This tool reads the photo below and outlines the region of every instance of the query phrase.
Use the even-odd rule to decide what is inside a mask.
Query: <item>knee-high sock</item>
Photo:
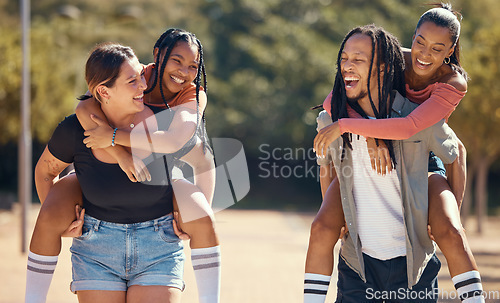
[[[479,272],[477,271],[469,271],[452,277],[452,280],[457,291],[459,296],[463,303],[484,303],[485,301],[484,297],[482,294],[483,290]]]
[[[218,303],[220,299],[221,265],[220,246],[216,246],[214,247],[191,249],[191,259],[196,279],[200,303]]]
[[[58,256],[44,256],[29,252],[28,256],[26,285],[25,298],[25,303],[42,303],[46,301],[46,297],[48,292],[55,268],[57,264]]]
[[[328,289],[330,282],[331,276],[321,275],[322,274],[305,273],[304,280],[304,303],[324,303],[326,298]]]

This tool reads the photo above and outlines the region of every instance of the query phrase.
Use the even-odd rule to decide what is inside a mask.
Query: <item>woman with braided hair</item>
[[[204,125],[204,110],[206,106],[206,84],[202,45],[194,34],[178,29],[168,29],[156,42],[153,51],[155,63],[144,66],[144,75],[149,88],[144,91],[143,103],[159,110],[156,116],[158,121],[168,123],[168,130],[145,133],[150,124],[131,125],[125,128],[112,128],[101,111],[98,100],[93,97],[81,101],[76,110],[77,117],[85,131],[86,138],[82,141],[88,148],[105,150],[114,157],[120,167],[132,182],[150,182],[152,173],[135,154],[135,149],[172,155],[164,164],[167,177],[172,184],[174,197],[174,214],[173,226],[178,236],[184,239],[191,238],[192,260],[198,287],[200,302],[218,302],[220,294],[220,251],[214,227],[213,214],[210,207],[215,184],[215,171],[213,155],[207,141]],[[68,224],[75,219],[74,210],[75,204],[81,204],[81,194],[76,177],[70,175],[56,183],[42,206],[29,251],[35,256],[56,256],[60,251],[60,237],[65,231],[68,236],[77,236],[82,223],[79,217],[68,229]],[[184,179],[178,168],[180,162],[185,162],[193,168],[194,184]],[[34,295],[44,299],[48,288],[48,283],[40,293]],[[50,281],[51,274],[37,278]],[[27,287],[27,297],[32,288],[28,280]],[[132,154],[124,148],[132,147]]]
[[[406,117],[384,119],[389,113],[381,109],[373,108],[377,119],[367,119],[360,114],[354,104],[348,103],[345,108],[335,108],[330,105],[337,96],[330,94],[322,105],[335,122],[320,130],[314,141],[314,147],[319,157],[327,155],[328,146],[340,136],[349,139],[348,133],[376,139],[367,139],[372,168],[383,176],[390,172],[395,164],[391,140],[399,140],[406,139],[436,123],[442,119],[447,119],[466,93],[467,87],[467,74],[460,65],[459,54],[460,23],[457,15],[448,4],[442,4],[429,10],[422,15],[416,27],[411,50],[404,50],[405,63],[404,78],[406,89],[401,94],[420,105]],[[431,153],[429,160],[428,194],[429,198],[428,219],[431,235],[447,259],[450,274],[460,296],[466,302],[484,302],[479,272],[460,221],[459,210],[465,188],[465,149],[459,141],[459,157],[447,171],[448,180],[444,176],[444,168],[441,160]],[[329,176],[321,182],[324,198],[321,208],[312,225],[306,264],[306,277],[312,273],[317,280],[327,282],[331,274],[333,262],[332,250],[344,227],[344,217],[337,179],[328,165],[321,167],[322,174]],[[357,79],[352,78],[346,83],[336,83],[336,85],[357,86]],[[317,299],[306,302],[323,302],[326,292],[316,296],[308,296]]]

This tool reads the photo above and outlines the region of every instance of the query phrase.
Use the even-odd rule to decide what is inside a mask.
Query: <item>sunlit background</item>
[[[250,195],[232,207],[316,211],[321,202],[316,170],[311,147],[315,132],[315,117],[318,112],[308,109],[322,102],[332,88],[335,59],[341,39],[354,26],[376,22],[396,35],[404,46],[410,47],[413,30],[420,15],[428,8],[423,0],[313,0],[194,0],[184,1],[146,0],[142,1],[62,0],[31,1],[31,123],[33,139],[33,166],[37,160],[57,123],[74,111],[77,96],[85,92],[84,64],[89,51],[97,42],[113,41],[132,46],[142,63],[152,62],[152,47],[161,33],[171,27],[181,27],[196,34],[204,46],[208,85],[207,127],[210,137],[231,137],[243,142],[249,165],[251,181]],[[500,214],[500,161],[500,87],[498,83],[500,76],[500,7],[495,0],[457,0],[450,3],[463,14],[461,50],[463,64],[471,77],[467,94],[449,121],[468,149],[468,191],[462,212],[495,215]],[[17,199],[17,150],[19,130],[21,73],[21,34],[19,1],[0,0],[0,205],[7,209]]]
[[[27,165],[34,167],[57,123],[74,111],[78,97],[87,90],[84,79],[84,63],[94,44],[107,41],[119,42],[132,47],[142,63],[151,63],[153,44],[167,28],[179,27],[195,33],[203,44],[208,84],[207,128],[210,138],[234,138],[243,143],[249,168],[251,185],[249,194],[229,209],[216,214],[223,255],[222,302],[300,302],[302,298],[303,272],[310,224],[321,202],[317,170],[311,146],[315,134],[317,110],[309,109],[322,102],[333,86],[334,67],[339,45],[345,34],[353,27],[370,23],[381,25],[398,37],[403,46],[410,47],[414,28],[420,15],[428,9],[427,0],[234,0],[31,0],[31,99],[32,162]],[[462,63],[471,77],[467,93],[449,122],[468,150],[468,186],[462,209],[462,218],[487,291],[500,291],[499,261],[500,241],[500,84],[500,6],[497,0],[451,0],[452,5],[463,14],[461,41]],[[27,258],[19,249],[21,225],[28,226],[27,235],[31,234],[39,204],[34,187],[28,222],[21,223],[18,191],[18,149],[21,126],[22,41],[20,0],[0,0],[0,251],[1,265],[0,302],[22,302]],[[72,274],[68,248],[72,239],[66,239],[49,296],[49,302],[76,302],[76,297],[67,290]],[[188,263],[183,302],[196,302],[196,289],[193,274]],[[439,275],[442,289],[454,291],[443,257],[439,254],[443,267]],[[335,282],[331,283],[328,303],[335,297]],[[459,302],[459,300],[443,300],[439,302]]]

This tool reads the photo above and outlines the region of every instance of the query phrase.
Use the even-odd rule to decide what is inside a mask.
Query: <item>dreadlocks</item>
[[[331,101],[331,116],[334,122],[342,118],[348,118],[347,105],[348,105],[365,118],[369,118],[359,104],[348,100],[345,89],[344,81],[341,72],[341,58],[343,50],[348,39],[356,34],[362,34],[371,38],[372,42],[372,49],[370,65],[368,76],[368,96],[373,110],[377,119],[384,119],[389,117],[393,102],[392,91],[396,90],[403,96],[405,96],[404,61],[399,42],[394,36],[387,32],[383,28],[372,25],[368,25],[355,28],[347,34],[342,43],[338,54],[337,63],[337,69]],[[378,89],[378,109],[374,104],[370,87],[371,76],[374,65],[377,71],[381,69],[381,64],[384,64],[384,71],[382,77],[380,72],[377,73]],[[393,145],[391,140],[383,140],[387,147],[392,161],[395,166],[396,162]],[[346,145],[352,149],[350,134],[346,133],[342,135],[344,144],[342,155],[343,160]],[[375,54],[377,54],[375,63]]]
[[[169,29],[160,36],[154,45],[153,52],[157,49],[157,53],[155,66],[160,68],[154,69],[154,73],[153,75],[154,81],[151,87],[147,89],[144,93],[145,94],[152,92],[158,83],[160,82],[159,88],[162,99],[167,108],[171,109],[167,102],[164,94],[162,82],[166,65],[172,51],[178,42],[184,42],[190,45],[196,45],[198,49],[199,61],[197,75],[194,81],[196,88],[196,110],[199,111],[199,93],[201,85],[206,93],[207,89],[206,73],[203,56],[203,48],[201,43],[197,37],[194,34],[181,29],[177,29]],[[202,118],[202,124],[200,124],[199,115],[197,118],[197,132],[201,138],[206,139],[205,114],[203,111]],[[160,65],[160,58],[161,54],[165,49],[166,52]],[[209,148],[206,140],[203,140],[205,147]],[[203,86],[201,82],[203,76]]]

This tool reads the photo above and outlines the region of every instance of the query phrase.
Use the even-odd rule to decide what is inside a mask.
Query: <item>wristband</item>
[[[112,139],[111,144],[111,146],[113,146],[114,148],[115,144],[115,138],[117,130],[117,128],[114,128]]]

